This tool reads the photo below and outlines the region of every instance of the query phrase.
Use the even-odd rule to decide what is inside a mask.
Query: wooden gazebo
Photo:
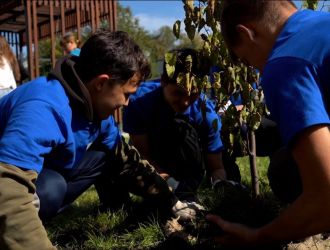
[[[107,21],[111,30],[116,30],[116,1],[112,0],[0,0],[0,35],[5,36],[8,41],[15,49],[16,54],[19,59],[22,54],[22,48],[26,45],[27,49],[28,63],[30,79],[39,76],[39,64],[38,41],[50,37],[52,50],[51,57],[52,66],[55,62],[55,49],[56,35],[64,35],[69,31],[76,32],[79,41],[81,37],[81,27],[89,25],[94,32],[100,25],[102,21]]]
[[[14,49],[18,58],[22,57],[23,51],[23,47],[26,46],[27,50],[28,65],[29,73],[29,78],[32,79],[40,75],[39,66],[39,61],[38,44],[40,40],[50,38],[51,42],[51,61],[53,67],[56,61],[55,52],[56,35],[65,35],[68,31],[76,32],[78,40],[81,40],[81,32],[82,28],[88,26],[94,31],[101,26],[101,22],[105,21],[111,30],[116,30],[116,0],[0,0],[0,35],[4,36]],[[117,121],[121,124],[121,113],[119,110],[115,115]]]

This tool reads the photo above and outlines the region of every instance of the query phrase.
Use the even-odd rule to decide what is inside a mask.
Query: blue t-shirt
[[[160,86],[160,82],[156,80],[143,83],[139,88],[136,93],[130,96],[130,100],[129,105],[125,108],[123,118],[123,130],[130,134],[139,135],[146,134],[149,136],[156,134],[160,126],[166,127],[166,124],[176,115],[175,113],[164,99],[162,86]],[[190,124],[194,126],[199,134],[205,152],[212,153],[217,153],[224,149],[220,136],[221,123],[220,119],[214,110],[214,106],[210,100],[206,99],[206,120],[203,119],[201,109],[201,105],[205,96],[202,95],[182,114],[188,119]],[[214,124],[217,124],[217,128],[214,128]]]
[[[70,53],[70,55],[77,56],[79,56],[81,51],[81,49],[80,48],[77,48],[73,49]]]
[[[43,166],[55,168],[74,168],[81,160],[88,147],[96,140],[105,145],[109,150],[113,149],[120,137],[119,131],[112,115],[106,120],[99,122],[91,122],[84,116],[82,112],[71,108],[67,94],[61,84],[56,80],[52,80],[48,81],[46,77],[41,77],[19,87],[7,95],[0,99],[0,162],[14,165],[23,169],[28,169],[40,172]]]
[[[266,102],[272,116],[278,125],[283,139],[286,144],[290,142],[301,132],[308,127],[319,124],[330,124],[329,116],[330,86],[330,14],[322,12],[307,10],[297,12],[291,16],[283,28],[278,37],[264,69],[262,80],[262,86],[264,90]]]

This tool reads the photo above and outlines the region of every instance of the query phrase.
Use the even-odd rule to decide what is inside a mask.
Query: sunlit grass
[[[140,219],[135,217],[132,221],[132,214],[123,210],[113,213],[109,212],[101,213],[98,210],[99,201],[95,189],[91,188],[75,201],[74,204],[61,214],[56,217],[52,222],[45,226],[53,243],[57,245],[59,249],[158,249],[159,246],[166,241],[166,237],[157,216],[151,215],[147,218]],[[272,219],[278,212],[280,208],[279,204],[270,191],[266,175],[269,158],[258,158],[257,163],[260,180],[260,185],[261,195],[259,199],[251,201],[250,171],[248,157],[237,158],[237,164],[239,165],[242,177],[242,181],[248,188],[243,191],[238,189],[225,187],[213,189],[206,185],[199,190],[198,196],[202,204],[210,211],[218,214],[228,219],[253,225],[261,225]],[[198,245],[200,239],[197,236],[197,241],[188,243],[189,246]],[[135,202],[141,202],[137,198]]]

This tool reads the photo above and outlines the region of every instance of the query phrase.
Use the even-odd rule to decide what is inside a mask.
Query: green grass
[[[113,213],[100,213],[97,208],[99,203],[97,195],[94,188],[91,188],[80,197],[74,204],[61,214],[54,218],[51,223],[45,225],[52,242],[60,249],[177,249],[222,249],[215,247],[210,243],[205,244],[205,238],[210,232],[201,228],[203,218],[193,226],[190,225],[190,231],[193,235],[195,239],[184,243],[175,241],[169,244],[167,238],[164,233],[162,224],[158,218],[157,214],[152,214],[149,216],[139,216],[123,210]],[[258,158],[257,162],[261,195],[257,200],[251,199],[250,178],[250,172],[248,158],[238,158],[237,163],[240,167],[242,178],[242,182],[247,186],[247,190],[236,189],[231,187],[221,187],[216,189],[212,189],[206,184],[201,186],[198,196],[202,204],[210,211],[231,220],[246,223],[252,226],[259,226],[266,223],[276,216],[281,208],[280,203],[275,199],[270,190],[266,174],[268,163],[268,158]]]

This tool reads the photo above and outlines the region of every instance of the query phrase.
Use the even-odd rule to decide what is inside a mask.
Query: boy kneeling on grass
[[[120,196],[119,190],[126,190],[142,196],[162,208],[167,209],[183,219],[193,219],[199,207],[180,202],[169,189],[167,184],[147,161],[142,161],[136,149],[125,143],[114,120],[113,113],[120,107],[128,104],[130,94],[134,93],[142,80],[148,77],[150,73],[149,65],[139,46],[124,32],[113,32],[102,30],[92,35],[83,46],[79,57],[66,57],[59,60],[54,70],[46,77],[40,77],[18,88],[0,100],[0,228],[0,249],[56,249],[49,240],[41,221],[49,220],[71,203],[94,183],[102,205],[114,208],[121,206],[127,196]],[[40,212],[33,204],[40,199]]]

